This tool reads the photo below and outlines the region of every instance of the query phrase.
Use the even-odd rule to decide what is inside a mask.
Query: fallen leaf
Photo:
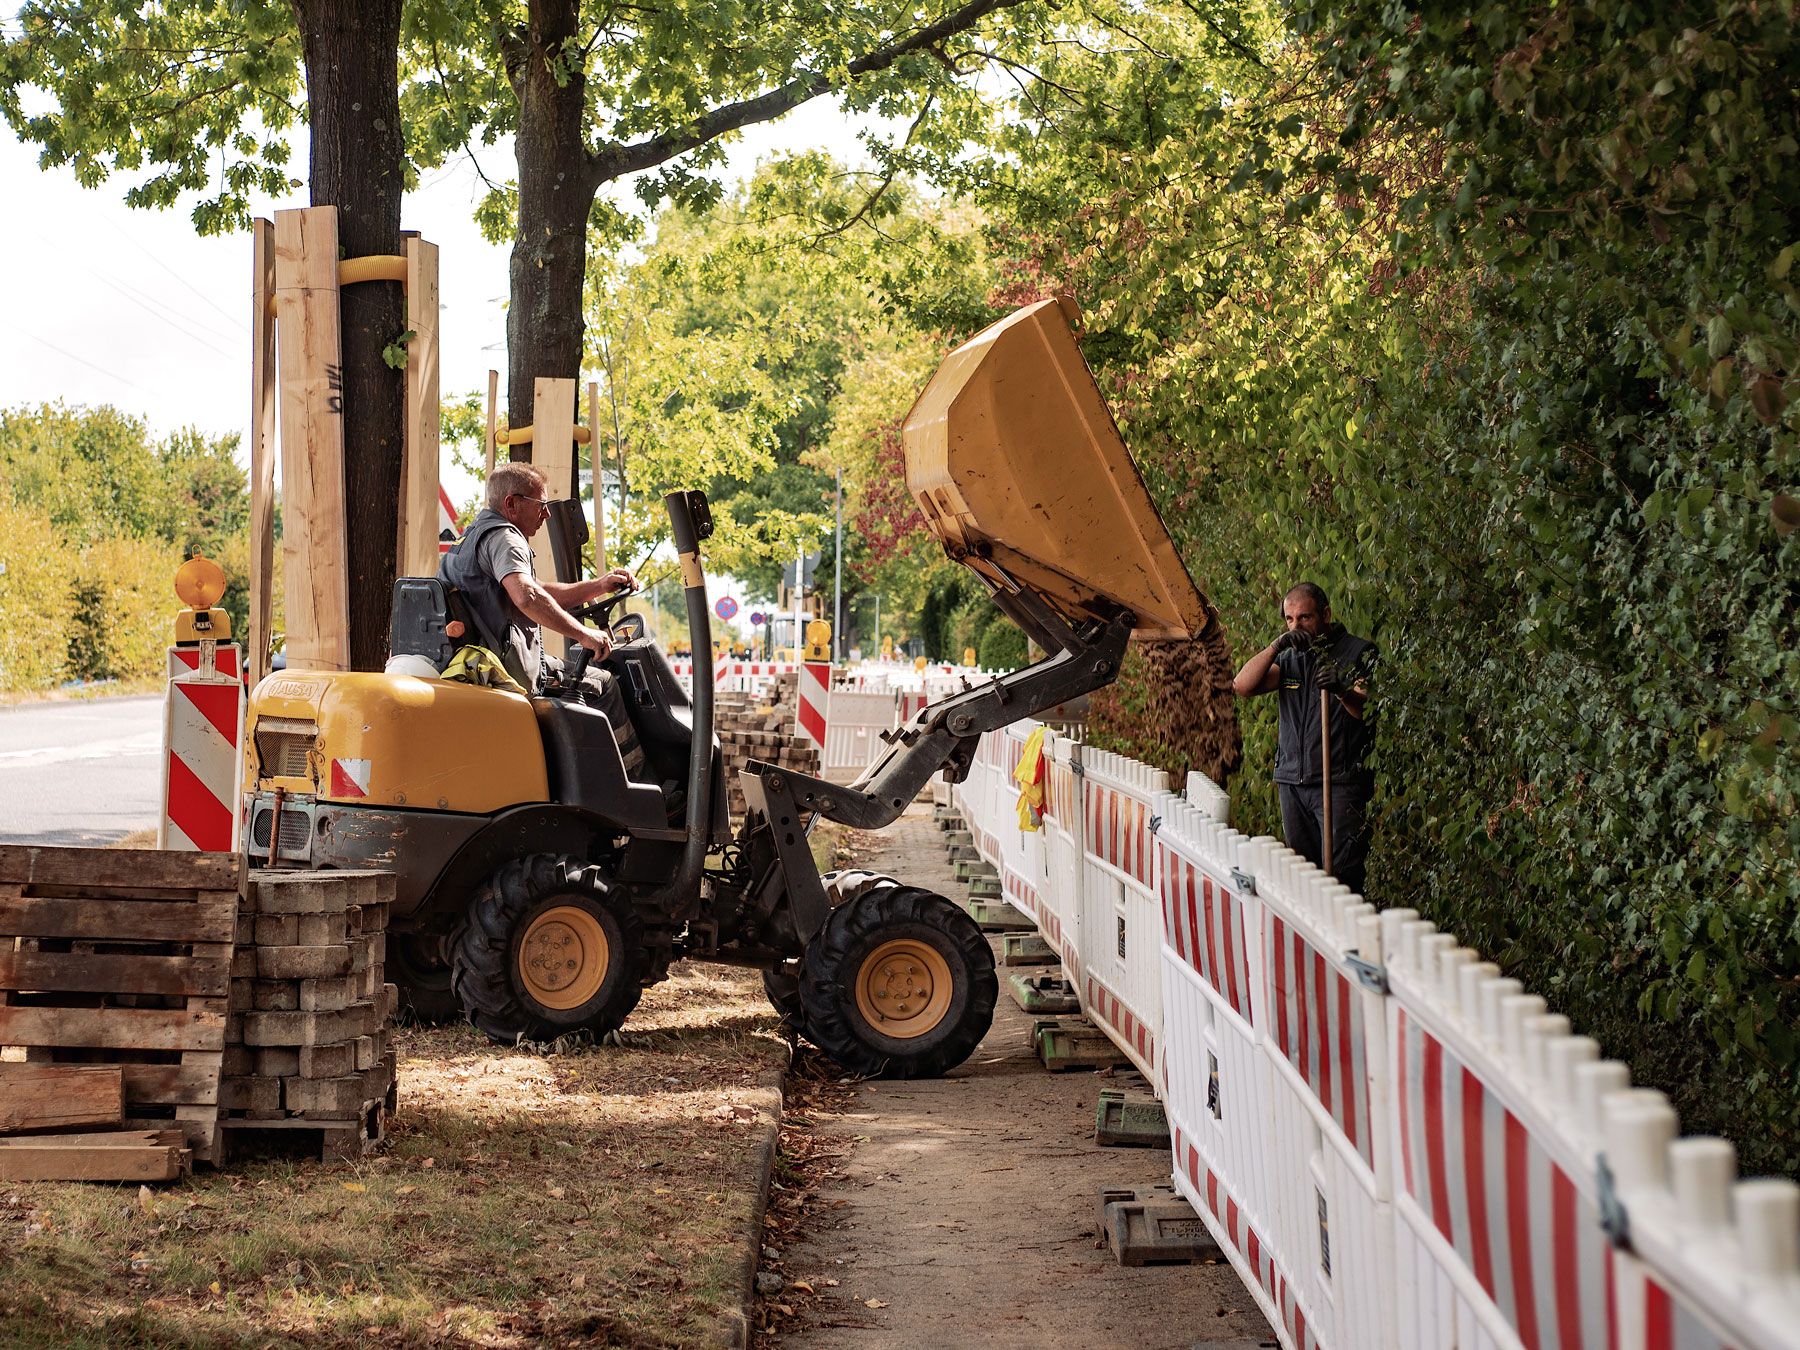
[[[395,1193],[397,1195],[406,1195],[412,1193],[416,1190],[415,1186],[409,1184],[398,1187]]]
[[[795,1280],[790,1283],[790,1288],[811,1294],[816,1292],[813,1286],[805,1280]]]
[[[146,1215],[153,1215],[157,1212],[153,1193],[148,1186],[140,1184],[137,1199],[139,1207]]]
[[[346,1182],[341,1184],[346,1191],[359,1194],[366,1192],[366,1185],[360,1182]]]
[[[551,1198],[560,1200],[566,1197],[566,1188],[558,1186],[548,1188],[548,1194]]]
[[[431,1169],[435,1167],[435,1157],[428,1157],[419,1165],[424,1169]]]
[[[886,1308],[889,1305],[887,1301],[876,1299],[869,1299],[864,1301],[865,1306],[874,1309]]]
[[[215,1295],[222,1295],[222,1287],[220,1282],[215,1280],[208,1286],[211,1293]]]
[[[586,1277],[584,1273],[577,1273],[571,1277],[570,1285],[571,1289],[576,1290],[584,1289],[586,1284]]]

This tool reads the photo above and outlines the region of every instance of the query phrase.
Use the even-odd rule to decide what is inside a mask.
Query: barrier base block
[[[1156,1100],[1128,1100],[1124,1091],[1116,1089],[1102,1089],[1098,1095],[1095,1130],[1095,1141],[1101,1147],[1170,1147],[1170,1134],[1164,1106]]]
[[[1059,955],[1051,945],[1035,932],[1010,932],[1002,935],[1001,965],[1020,966],[1056,964],[1060,959]]]
[[[984,932],[1019,933],[1037,931],[1035,922],[1007,904],[971,898],[965,909]]]
[[[1161,1264],[1191,1264],[1223,1256],[1199,1215],[1172,1187],[1162,1186],[1150,1188],[1102,1188],[1099,1194],[1100,1231],[1121,1266],[1141,1266]]]
[[[946,847],[952,849],[973,847],[974,837],[971,831],[964,828],[953,828],[945,832],[945,841]]]
[[[1079,1001],[1073,986],[1060,977],[1014,974],[1008,977],[1007,987],[1011,996],[1020,1009],[1031,1014],[1051,1014],[1075,1012],[1079,1010]]]
[[[939,828],[947,831],[964,829],[965,823],[962,813],[954,807],[938,806],[933,809],[933,821]]]
[[[979,878],[987,878],[998,879],[998,873],[990,864],[979,861],[965,861],[955,863],[955,873],[957,881],[969,882]]]
[[[1089,1024],[1046,1020],[1033,1023],[1032,1040],[1040,1059],[1050,1072],[1117,1067],[1128,1063],[1127,1058],[1112,1041]]]
[[[966,844],[954,844],[948,847],[948,856],[953,863],[977,863],[980,859],[979,852],[971,842]]]
[[[1003,893],[1001,884],[997,878],[984,878],[973,879],[968,886],[970,899],[999,901]]]

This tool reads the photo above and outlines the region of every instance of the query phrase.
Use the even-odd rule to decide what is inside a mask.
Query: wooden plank
[[[553,501],[572,496],[574,479],[574,434],[576,403],[576,381],[568,378],[539,378],[534,381],[535,403],[531,449],[532,464],[546,476],[546,497]],[[534,573],[539,581],[556,580],[553,550],[546,539],[534,552]],[[566,655],[567,639],[546,631],[542,634],[545,652],[560,659]]]
[[[142,1105],[216,1105],[219,1097],[220,1070],[212,1066],[208,1057],[212,1052],[186,1052],[181,1064],[122,1064],[117,1066],[123,1075],[125,1101],[130,1108]]]
[[[145,1143],[105,1144],[89,1141],[71,1144],[54,1135],[39,1139],[13,1140],[0,1153],[0,1181],[102,1181],[145,1182],[174,1180],[188,1170],[188,1150],[179,1146]]]
[[[237,896],[213,896],[199,901],[149,902],[139,900],[29,897],[0,901],[0,935],[22,937],[218,943],[231,941],[236,931]]]
[[[18,1136],[0,1137],[0,1148],[41,1145],[52,1142],[69,1147],[96,1147],[146,1145],[171,1145],[185,1148],[185,1136],[182,1131],[169,1128],[170,1122],[162,1121],[151,1127],[135,1126],[93,1131],[60,1132],[50,1137]]]
[[[229,991],[229,961],[211,957],[204,960],[183,956],[59,953],[14,953],[0,950],[0,987],[12,991],[118,993],[223,996]]]
[[[490,478],[496,467],[496,456],[497,438],[496,433],[497,411],[498,375],[497,370],[489,370],[488,375],[488,383],[485,439],[486,473]]]
[[[401,482],[398,507],[397,560],[401,576],[429,577],[435,575],[439,560],[438,538],[440,455],[439,332],[439,251],[436,245],[414,236],[406,238],[405,328],[414,334],[407,344]]]
[[[111,1066],[8,1063],[0,1063],[0,1131],[58,1128],[75,1126],[117,1124],[123,1119],[125,1098],[121,1070]]]
[[[604,575],[608,570],[603,482],[603,442],[598,422],[598,382],[589,382],[587,389],[590,470],[593,494],[593,534],[596,563],[596,575]]]
[[[289,669],[349,670],[341,319],[338,279],[338,232],[335,206],[277,211],[274,226],[283,498],[283,558],[286,616],[286,658]]]
[[[223,1051],[226,1015],[203,1009],[52,1008],[11,1006],[0,1009],[0,1045],[67,1048],[84,1047],[117,1049]]]
[[[245,655],[251,689],[268,673],[273,612],[274,476],[277,425],[276,324],[272,308],[275,294],[274,225],[267,218],[253,220],[252,357],[250,440],[249,446],[251,507],[250,580],[248,627]]]
[[[241,886],[245,870],[244,855],[224,852],[170,852],[152,849],[112,849],[11,845],[0,845],[0,883],[32,888],[45,885],[113,887],[207,891],[237,891]]]

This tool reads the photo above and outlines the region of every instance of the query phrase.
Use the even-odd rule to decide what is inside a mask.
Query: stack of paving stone
[[[741,818],[745,808],[739,782],[739,772],[752,758],[816,777],[819,771],[819,755],[812,743],[795,732],[795,677],[783,676],[769,695],[721,691],[715,695],[715,725],[720,739],[729,793],[729,807],[733,816]]]
[[[396,889],[392,874],[376,872],[252,870],[240,912],[230,988],[230,1010],[220,1100],[222,1121],[234,1150],[286,1140],[328,1159],[360,1157],[381,1140],[396,1093],[396,1055],[389,1043],[389,1028],[397,1003],[397,988],[383,979],[387,919]]]

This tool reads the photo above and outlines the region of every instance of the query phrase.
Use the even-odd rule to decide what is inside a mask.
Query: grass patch
[[[584,1343],[681,1347],[715,1340],[717,1318],[738,1303],[744,1237],[755,1198],[757,1146],[776,1103],[758,1084],[787,1054],[754,972],[693,965],[646,995],[617,1046],[550,1056],[495,1047],[468,1027],[400,1031],[400,1107],[381,1155],[354,1165],[272,1160],[245,1164],[154,1193],[116,1186],[39,1183],[0,1185],[0,1346],[530,1345]]]

